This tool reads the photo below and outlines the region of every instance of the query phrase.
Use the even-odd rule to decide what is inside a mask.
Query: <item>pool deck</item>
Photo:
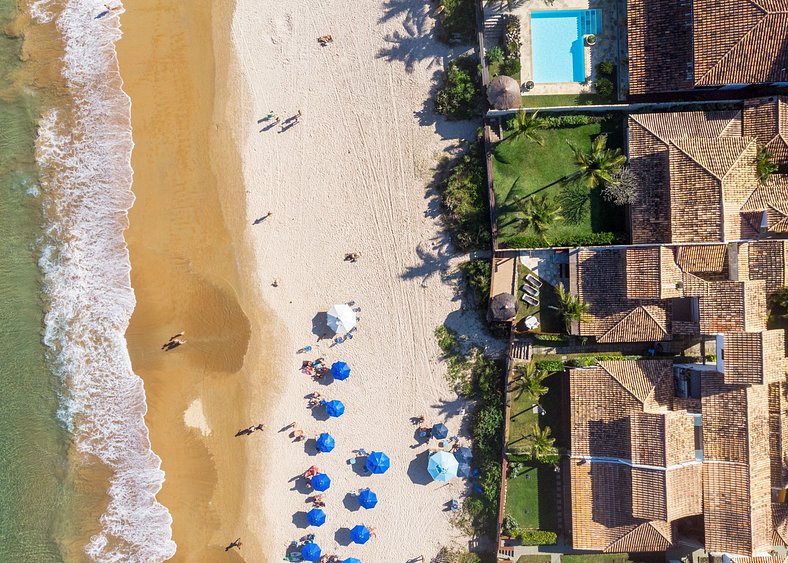
[[[533,89],[528,92],[523,91],[524,96],[551,94],[577,94],[594,92],[592,84],[596,74],[595,67],[602,60],[618,61],[618,37],[619,21],[625,14],[619,0],[556,0],[550,5],[545,0],[515,1],[512,13],[520,18],[522,44],[520,52],[521,62],[521,83],[523,84],[532,79],[531,11],[546,11],[600,9],[603,17],[602,33],[597,35],[597,44],[592,47],[585,46],[586,76],[591,78],[587,83],[564,82],[560,83],[537,83]],[[527,105],[526,99],[523,105]]]

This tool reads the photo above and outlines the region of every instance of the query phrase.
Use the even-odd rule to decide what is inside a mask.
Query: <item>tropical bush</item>
[[[519,58],[513,58],[507,59],[501,63],[500,69],[500,73],[514,78],[519,78],[521,70],[521,62]]]
[[[537,368],[550,372],[560,372],[564,371],[564,362],[561,360],[541,360],[536,362]]]
[[[476,16],[474,2],[473,0],[440,0],[439,6],[437,10],[439,14],[439,24],[437,28],[437,38],[443,42],[450,44],[454,42],[454,38],[455,34],[459,35],[461,41],[465,43],[470,43],[474,39],[476,32]]]
[[[432,563],[481,563],[481,558],[476,554],[462,550],[458,548],[451,548],[443,546],[439,551],[435,558],[431,559]]]
[[[453,120],[472,119],[482,114],[482,102],[481,82],[476,62],[469,56],[463,56],[449,63],[443,78],[443,85],[435,97],[435,108],[437,112]]]
[[[621,241],[623,237],[619,234],[608,232],[602,232],[600,233],[572,234],[564,236],[551,237],[550,244],[554,247],[602,246],[605,245],[615,244]],[[541,248],[545,246],[545,242],[542,238],[531,235],[522,235],[509,239],[505,244],[505,248]]]
[[[774,163],[774,155],[763,145],[759,145],[757,150],[756,165],[757,172],[759,179],[762,184],[766,184],[771,175],[778,170],[778,166]]]
[[[546,235],[553,223],[561,218],[561,208],[559,204],[545,195],[537,196],[532,195],[522,200],[518,205],[522,215],[519,220],[523,230],[530,228],[535,234],[545,245],[549,244]]]
[[[518,529],[516,535],[516,536],[520,541],[522,545],[554,545],[557,541],[557,534],[553,532],[533,529]]]
[[[490,293],[491,273],[491,265],[489,261],[484,259],[477,259],[460,264],[460,268],[464,275],[468,287],[472,292],[478,307],[486,310]]]
[[[608,98],[612,98],[615,91],[615,87],[613,82],[609,78],[605,77],[599,77],[594,83],[594,87],[598,95]]]
[[[604,60],[597,64],[597,72],[599,76],[603,76],[605,77],[612,78],[614,74],[615,70],[615,66],[613,62],[609,60]]]
[[[490,244],[491,239],[486,181],[486,172],[483,159],[483,146],[477,142],[470,146],[467,152],[451,170],[442,187],[442,199],[445,223],[452,236],[453,241],[459,250],[469,250],[486,247]]]
[[[783,286],[772,295],[769,302],[769,320],[788,319],[788,287]]]
[[[561,115],[557,116],[541,117],[542,121],[547,128],[552,128],[573,127],[597,123],[604,121],[607,118],[603,116],[581,115]]]
[[[571,182],[564,185],[561,192],[557,198],[560,204],[562,210],[562,214],[565,220],[573,224],[577,224],[581,223],[588,213],[591,194],[589,189],[581,184]]]
[[[499,64],[504,62],[504,53],[502,48],[498,46],[494,46],[486,52],[486,59],[488,64]]]
[[[448,356],[457,352],[459,343],[457,333],[444,324],[439,326],[435,329],[434,334],[443,353]]]
[[[637,195],[638,179],[628,166],[622,166],[618,171],[613,173],[611,181],[602,187],[602,198],[616,205],[625,205],[634,203]]]
[[[545,128],[545,123],[538,115],[538,111],[531,113],[520,111],[512,119],[507,121],[507,128],[513,132],[506,138],[507,142],[512,142],[521,137],[529,141],[534,142],[540,145],[544,144],[542,137],[538,135],[538,131]]]
[[[588,312],[590,306],[587,302],[583,302],[580,297],[565,290],[562,284],[558,284],[555,288],[559,303],[560,313],[564,321],[566,333],[570,333],[571,324],[576,321],[581,322],[587,322]]]

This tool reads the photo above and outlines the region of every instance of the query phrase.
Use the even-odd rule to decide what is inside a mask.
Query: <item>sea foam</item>
[[[106,9],[104,0],[66,0],[60,12],[52,14],[65,41],[62,70],[71,98],[63,107],[46,111],[40,122],[35,155],[40,166],[45,233],[40,262],[48,304],[43,338],[51,352],[53,363],[67,389],[61,412],[80,452],[93,455],[112,470],[106,511],[101,517],[101,531],[92,537],[84,550],[94,561],[163,561],[175,554],[169,511],[155,499],[164,479],[160,459],[153,453],[144,419],[147,408],[142,380],[133,372],[124,336],[136,301],[130,283],[130,261],[122,231],[128,226],[127,212],[135,200],[132,192],[130,100],[122,90],[114,44],[121,36],[118,10],[97,18]],[[37,2],[34,17],[44,22],[53,10],[47,2]]]

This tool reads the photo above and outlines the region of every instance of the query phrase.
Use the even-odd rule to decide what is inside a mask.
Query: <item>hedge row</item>
[[[621,234],[607,232],[591,233],[577,235],[570,235],[552,238],[549,242],[549,246],[554,247],[598,246],[616,244],[623,241]],[[521,235],[510,239],[502,243],[502,248],[545,248],[545,242],[542,238],[531,235]]]

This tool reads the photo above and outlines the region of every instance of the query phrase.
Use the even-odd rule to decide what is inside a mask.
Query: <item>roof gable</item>
[[[644,360],[638,361],[622,360],[600,362],[599,366],[640,402],[644,404],[654,401],[660,401],[663,397],[662,388],[665,383],[665,378],[672,375],[667,363],[654,360]]]
[[[664,551],[670,548],[672,544],[671,539],[670,527],[668,523],[663,521],[651,521],[642,524],[634,528],[616,541],[607,546],[603,551],[607,553],[622,552]]]
[[[648,310],[646,307],[641,305],[631,311],[605,333],[598,338],[597,342],[601,343],[614,342],[633,342],[656,341],[664,339],[667,334],[666,328],[660,324]]]

